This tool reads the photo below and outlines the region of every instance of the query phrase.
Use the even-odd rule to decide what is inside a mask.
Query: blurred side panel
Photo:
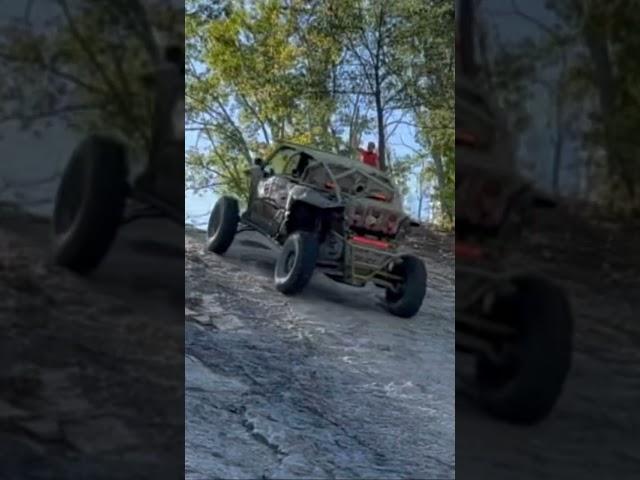
[[[183,211],[184,93],[184,3],[172,0],[46,0],[1,3],[0,24],[0,336],[0,477],[14,479],[43,478],[181,478],[184,471],[184,332],[182,317],[184,277]]]
[[[636,93],[640,73],[634,60],[640,40],[635,28],[640,15],[631,2],[517,2],[459,0],[457,5],[456,146],[456,478],[634,478],[638,471],[638,442],[633,433],[640,425],[636,404],[640,393],[637,379],[639,334],[637,318],[639,257],[637,238],[640,201],[637,137],[640,101]]]

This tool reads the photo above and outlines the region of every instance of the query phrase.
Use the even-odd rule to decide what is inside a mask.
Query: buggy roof
[[[393,203],[398,210],[403,210],[402,205],[402,197],[391,178],[383,172],[377,169],[364,164],[356,160],[309,146],[297,144],[292,142],[281,141],[277,143],[275,149],[269,157],[275,156],[280,151],[289,149],[295,152],[303,152],[317,160],[324,163],[330,168],[332,165],[341,167],[353,171],[359,172],[371,178],[375,181],[383,185],[393,192]]]
[[[360,171],[392,186],[392,184],[388,176],[379,170],[358,161],[334,153],[321,150],[314,147],[298,144],[291,142],[279,142],[276,147],[273,153],[286,149],[290,149],[303,152],[322,162]]]

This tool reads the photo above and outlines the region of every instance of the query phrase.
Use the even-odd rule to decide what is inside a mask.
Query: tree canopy
[[[433,200],[438,204],[439,220],[451,223],[453,215],[454,173],[453,91],[454,69],[454,7],[451,1],[315,0],[270,0],[211,2],[188,0],[186,17],[186,94],[187,130],[192,132],[192,140],[187,156],[188,179],[192,188],[213,188],[243,196],[247,193],[244,171],[255,156],[264,155],[278,139],[313,145],[353,157],[364,136],[375,137],[382,168],[390,171],[397,180],[422,198],[428,184],[436,183],[438,193]]]
[[[3,73],[0,83],[3,99],[0,109],[0,122],[18,122],[21,128],[36,132],[55,121],[64,121],[71,127],[84,131],[107,131],[121,134],[146,149],[150,135],[150,90],[141,79],[154,67],[160,56],[158,41],[159,35],[175,35],[182,20],[182,7],[162,0],[141,1],[119,0],[45,0],[38,2],[25,2],[24,13],[0,24],[0,67]]]
[[[527,2],[512,1],[502,12],[511,22],[518,21],[529,34],[510,44],[498,37],[499,27],[492,25],[490,8],[486,7],[478,20],[485,33],[479,35],[478,50],[487,52],[482,43],[493,43],[493,54],[483,58],[484,65],[502,104],[511,117],[511,123],[522,127],[537,118],[545,117],[544,130],[549,132],[549,158],[533,159],[527,164],[544,186],[558,194],[566,194],[572,184],[571,196],[599,204],[615,212],[636,215],[640,208],[640,168],[636,158],[640,148],[635,141],[640,109],[639,83],[640,69],[634,60],[640,38],[636,28],[640,15],[635,2],[600,2],[596,0],[559,0],[545,2],[545,8],[532,13]],[[530,102],[537,94],[546,97],[539,103],[549,106],[542,116]]]

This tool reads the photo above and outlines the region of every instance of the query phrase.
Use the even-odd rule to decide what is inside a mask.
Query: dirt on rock
[[[140,281],[137,290],[129,285],[130,295],[119,295],[110,278],[120,272],[120,285],[136,273],[121,271],[117,266],[122,256],[133,266],[132,255],[125,247],[126,234],[107,265],[89,279],[81,278],[50,264],[47,257],[48,221],[5,208],[0,226],[0,356],[3,365],[0,376],[0,477],[9,479],[76,478],[108,479],[131,478],[178,478],[182,475],[183,401],[183,325],[178,314],[159,316],[151,314],[142,298],[152,299],[154,289],[144,290]]]
[[[249,233],[240,234],[224,257],[205,252],[203,231],[188,230],[185,237],[186,397],[186,478],[388,478],[454,478],[454,275],[453,262],[443,262],[438,251],[424,251],[429,278],[426,300],[419,314],[410,320],[393,317],[381,306],[382,291],[373,287],[356,288],[338,284],[318,274],[300,296],[286,297],[276,291],[272,282],[275,254],[261,238]]]
[[[572,306],[575,328],[573,362],[563,393],[551,416],[538,425],[527,427],[512,426],[488,417],[462,388],[458,388],[456,400],[456,472],[459,478],[521,479],[564,478],[636,478],[640,467],[640,444],[635,433],[640,429],[640,419],[635,413],[640,395],[640,384],[637,373],[640,368],[640,325],[637,314],[640,309],[640,298],[637,294],[640,284],[640,246],[637,241],[638,227],[615,218],[595,217],[562,209],[539,214],[536,225],[526,233],[516,256],[517,267],[542,273],[566,289]],[[466,373],[463,357],[457,356],[457,373]]]

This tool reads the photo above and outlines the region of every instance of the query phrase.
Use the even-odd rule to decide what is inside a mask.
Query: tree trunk
[[[563,94],[559,80],[556,92],[559,92],[556,97],[556,107],[555,117],[556,137],[554,145],[552,179],[552,190],[555,195],[559,194],[560,180],[560,175],[565,136],[564,121],[564,111]]]
[[[418,193],[418,221],[421,222],[422,218],[422,208],[424,196],[424,180],[425,164],[425,160],[423,157],[419,174]]]
[[[360,99],[358,94],[355,100],[353,110],[351,116],[349,127],[349,146],[353,152],[357,153],[357,149],[361,143],[361,132],[359,127],[360,117],[360,110],[359,103]]]
[[[552,181],[552,185],[553,193],[557,195],[559,192],[559,180],[562,161],[562,153],[564,145],[564,133],[561,126],[558,129],[558,135],[555,142],[554,149],[553,164]]]
[[[433,151],[432,156],[436,172],[437,182],[437,194],[438,200],[442,214],[448,220],[453,220],[453,210],[446,197],[445,186],[446,186],[444,170],[442,159],[438,151]]]
[[[380,90],[375,91],[375,99],[378,134],[378,156],[381,171],[387,171],[386,152],[385,132],[384,117],[384,112],[382,102],[382,95]]]
[[[457,5],[456,14],[457,30],[457,39],[458,57],[462,72],[469,77],[473,77],[476,73],[476,68],[474,54],[474,24],[475,20],[474,15],[473,0],[460,0]]]
[[[629,175],[625,159],[617,145],[614,124],[616,112],[616,97],[617,85],[606,39],[601,38],[598,34],[591,31],[589,27],[585,29],[585,40],[594,66],[596,86],[598,92],[600,108],[603,119],[603,124],[605,135],[605,143],[604,147],[607,154],[607,162],[610,172],[622,182],[630,201],[635,195],[634,175]]]

